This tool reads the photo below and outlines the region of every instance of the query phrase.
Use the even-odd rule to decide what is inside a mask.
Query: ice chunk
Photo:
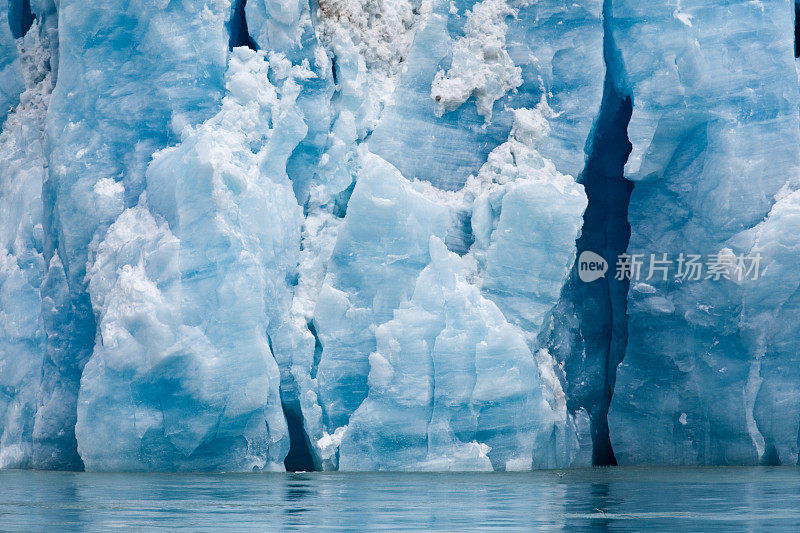
[[[89,255],[124,207],[135,206],[144,187],[145,170],[154,152],[179,138],[185,126],[199,123],[214,114],[220,101],[229,40],[226,25],[232,9],[228,0],[206,0],[188,3],[133,1],[114,1],[101,4],[79,0],[62,0],[58,6],[59,76],[47,115],[47,142],[48,176],[44,186],[46,251],[47,265],[62,265],[49,274],[43,297],[57,304],[47,308],[48,346],[41,396],[42,405],[37,416],[37,441],[45,448],[74,451],[75,402],[82,369],[93,348],[96,330],[95,318],[86,289],[86,266]],[[94,188],[101,179],[113,179],[125,185],[124,203],[110,202]],[[79,461],[58,459],[58,453],[43,452],[41,467],[80,468]]]
[[[296,110],[297,85],[291,73],[278,89],[269,82],[264,54],[237,47],[232,54],[226,84],[228,91],[219,113],[198,127],[185,132],[182,143],[157,153],[147,172],[147,199],[118,218],[100,245],[89,274],[92,302],[100,320],[98,342],[81,380],[77,432],[80,453],[88,470],[225,470],[280,469],[288,448],[288,434],[279,396],[280,373],[271,349],[271,337],[289,322],[290,283],[298,261],[302,216],[285,169],[287,159],[308,130]]]
[[[546,133],[545,103],[532,110],[519,110],[510,139],[493,152],[479,174],[460,193],[447,193],[420,182],[410,182],[379,157],[369,154],[355,187],[314,315],[321,348],[314,399],[319,399],[322,436],[315,435],[320,462],[327,468],[336,467],[336,448],[339,444],[339,469],[529,469],[533,466],[568,466],[575,443],[574,427],[566,412],[566,398],[551,356],[536,345],[545,314],[555,305],[572,263],[586,197],[573,178],[561,174],[536,150]],[[457,222],[457,211],[470,211],[475,243],[463,260],[444,249],[443,237]],[[526,298],[514,296],[520,289],[519,278],[512,291],[509,275],[527,271],[521,282]],[[504,380],[510,386],[505,397],[497,388]],[[431,421],[431,414],[443,409],[442,420]]]
[[[460,470],[525,469],[568,465],[570,448],[552,438],[559,432],[553,412],[543,396],[543,385],[536,362],[520,330],[509,324],[497,306],[482,296],[478,288],[466,281],[476,264],[449,251],[438,237],[430,236],[431,264],[419,274],[412,298],[395,310],[393,319],[376,329],[377,349],[370,355],[369,395],[352,417],[341,443],[339,464],[340,470]]]
[[[472,211],[472,229],[475,242],[472,250],[485,269],[482,292],[496,303],[510,322],[519,326],[530,335],[531,342],[537,336],[547,314],[555,305],[575,259],[575,241],[579,234],[587,201],[583,188],[573,177],[559,173],[551,162],[538,151],[549,132],[549,107],[543,102],[535,108],[516,110],[514,126],[509,140],[492,151],[477,177],[476,184],[468,183],[467,188],[480,187]]]
[[[472,9],[467,12],[463,30],[464,34],[452,43],[452,61],[447,71],[439,70],[431,85],[431,95],[438,104],[436,108],[437,114],[441,115],[444,110],[451,111],[455,110],[470,98],[474,96],[478,114],[490,121],[494,104],[509,91],[516,89],[523,83],[520,67],[515,65],[506,48],[507,18],[518,13],[504,0],[482,0],[473,5]]]
[[[318,393],[326,431],[332,433],[345,424],[367,395],[368,356],[375,348],[374,326],[391,319],[393,310],[412,293],[416,276],[429,263],[428,240],[432,234],[443,238],[451,221],[450,209],[436,200],[436,192],[427,184],[408,181],[394,168],[377,156],[367,154],[363,168],[349,202],[346,216],[338,234],[336,243],[314,311],[314,322],[322,349],[317,367],[312,369],[310,376],[318,381]]]

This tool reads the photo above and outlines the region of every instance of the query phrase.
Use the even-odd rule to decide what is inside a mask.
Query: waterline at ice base
[[[520,471],[608,466],[796,466],[800,428],[800,81],[793,0],[104,0],[9,0],[0,9],[0,469],[134,472],[371,471]]]

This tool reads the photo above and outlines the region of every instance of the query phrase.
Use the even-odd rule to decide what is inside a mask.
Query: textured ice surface
[[[294,185],[300,203],[306,203],[314,176],[314,168],[318,166],[319,160],[329,143],[328,134],[331,130],[332,111],[331,103],[334,87],[331,61],[318,39],[308,0],[267,1],[263,0],[250,0],[245,7],[247,28],[255,46],[277,56],[272,58],[275,68],[280,57],[295,65],[303,65],[314,74],[298,81],[302,86],[296,101],[298,109],[309,130],[287,163],[287,171]]]
[[[626,175],[635,182],[629,213],[632,231],[629,253],[662,253],[741,254],[761,250],[766,277],[757,281],[650,281],[630,290],[627,356],[619,369],[609,421],[614,452],[619,463],[714,464],[796,463],[798,451],[797,349],[784,328],[796,329],[798,279],[784,261],[796,247],[793,226],[799,159],[798,85],[793,56],[793,15],[791,2],[777,1],[708,3],[613,1],[614,29],[635,106],[628,131],[633,147]]]
[[[9,23],[9,17],[8,2],[0,7],[0,123],[4,122],[11,109],[19,102],[19,96],[24,87],[16,42]]]
[[[147,197],[117,219],[100,245],[89,274],[93,307],[99,318],[98,343],[81,379],[77,432],[79,450],[87,468],[95,470],[242,470],[280,467],[288,449],[288,437],[279,395],[279,371],[271,350],[269,336],[284,323],[290,303],[288,280],[296,267],[302,217],[285,170],[287,159],[307,130],[295,108],[298,86],[293,79],[308,74],[301,69],[288,72],[279,90],[268,83],[265,56],[244,48],[235,48],[226,78],[228,93],[218,114],[198,127],[184,132],[182,143],[157,153],[147,171]],[[121,197],[123,187],[111,181],[102,185]]]
[[[690,464],[796,464],[800,415],[797,330],[800,280],[795,271],[800,219],[800,92],[793,50],[792,1],[477,0],[240,0],[160,1],[13,0],[0,8],[0,339],[0,466],[108,470],[246,470],[261,469],[513,470],[604,462]],[[762,278],[714,281],[633,283],[624,313],[624,283],[575,286],[575,252],[597,245],[606,256],[629,241],[629,253],[762,254]],[[619,357],[624,350],[608,419],[606,413]]]
[[[533,107],[545,96],[554,112],[550,133],[539,147],[543,155],[554,162],[559,171],[577,176],[584,164],[584,147],[600,105],[605,70],[602,52],[601,0],[585,0],[569,3],[550,1],[532,3],[496,0],[446,2],[438,0],[433,3],[433,11],[417,34],[407,60],[407,65],[381,122],[369,142],[371,150],[393,164],[407,177],[429,181],[441,188],[458,190],[481,167],[490,151],[506,139],[512,124],[514,108]]]
[[[228,50],[227,21],[232,10],[227,0],[212,0],[194,3],[122,2],[98,4],[76,0],[58,3],[59,76],[47,115],[48,177],[44,190],[47,240],[45,258],[56,267],[48,272],[43,295],[56,304],[45,311],[49,343],[35,437],[41,444],[41,466],[79,466],[74,443],[75,406],[82,369],[93,348],[96,327],[94,313],[85,286],[86,265],[90,248],[96,246],[106,230],[126,206],[134,205],[143,189],[145,169],[155,150],[179,139],[182,129],[213,115],[221,97],[222,81]],[[112,188],[108,179],[120,185]]]
[[[392,319],[398,306],[412,297],[419,273],[429,262],[429,240],[433,235],[465,253],[473,242],[473,230],[482,233],[474,251],[486,273],[486,293],[509,311],[513,331],[530,342],[526,349],[530,358],[536,350],[533,343],[546,312],[554,305],[571,263],[585,197],[575,189],[574,202],[543,217],[542,208],[571,195],[562,189],[538,197],[535,185],[505,186],[511,180],[559,175],[552,163],[523,145],[535,141],[537,149],[560,154],[578,172],[582,166],[583,148],[599,103],[603,73],[599,3],[588,9],[573,6],[570,33],[555,52],[545,44],[555,36],[544,27],[525,30],[520,22],[513,45],[524,66],[534,59],[526,44],[532,41],[543,43],[538,58],[543,61],[569,56],[576,37],[598,45],[579,81],[572,81],[565,71],[543,68],[544,74],[532,72],[527,94],[512,105],[542,106],[537,114],[519,112],[519,138],[503,146],[473,185],[456,195],[436,189],[457,187],[479,171],[491,150],[507,139],[515,114],[506,109],[494,123],[468,103],[441,117],[433,91],[444,80],[440,60],[451,52],[451,32],[460,38],[462,55],[475,45],[468,42],[486,26],[497,30],[499,42],[504,39],[512,10],[504,5],[478,7],[471,28],[459,29],[465,17],[452,14],[449,6],[437,1],[433,9],[423,3],[417,19],[403,15],[405,6],[373,8],[405,23],[386,30],[393,32],[392,46],[384,46],[381,21],[369,11],[365,20],[336,24],[331,21],[347,5],[336,3],[320,6],[323,34],[335,53],[338,79],[357,81],[340,86],[340,114],[333,128],[338,139],[322,164],[322,187],[330,192],[347,185],[352,176],[357,178],[342,224],[323,217],[309,217],[320,236],[319,244],[331,253],[323,281],[318,287],[315,305],[304,305],[317,339],[310,373],[297,366],[306,426],[319,467],[337,468],[337,448],[344,437],[349,445],[342,468],[398,468],[397,460],[381,459],[380,444],[373,451],[378,457],[354,450],[353,432],[347,429],[350,418],[369,394],[370,355],[378,345],[375,328]],[[512,453],[502,447],[538,457],[518,462],[520,469],[536,464],[568,464],[570,423],[562,419],[559,445],[551,449],[544,445],[499,443],[495,467],[504,468]],[[540,76],[551,80],[549,98],[557,104],[568,101],[555,90],[584,91],[589,105],[569,117],[548,107]],[[379,157],[346,146],[358,145],[372,122],[375,100],[386,99],[386,95],[375,95],[375,87],[394,87],[376,129],[366,143]],[[424,175],[412,169],[414,157],[444,164],[463,153],[471,161]],[[537,269],[519,285],[511,281],[509,272],[529,265],[538,261]],[[489,66],[483,81],[491,86],[502,73]],[[461,461],[459,468],[478,468],[489,460],[474,454],[472,467]],[[351,44],[353,32],[360,38],[355,43],[375,43],[371,53]],[[527,217],[519,235],[510,226],[517,215]],[[403,48],[408,26],[417,27],[412,45]],[[521,79],[522,68],[503,60],[503,66]],[[555,140],[559,135],[580,149],[567,150]],[[538,17],[562,8],[542,3]],[[375,431],[389,432],[378,417],[371,424]],[[405,469],[425,468],[427,463],[419,459]],[[393,61],[397,56],[404,59],[398,75]],[[300,287],[304,289],[307,276],[301,266]],[[542,394],[532,382],[528,394]],[[415,177],[433,183],[434,188],[415,181]],[[399,454],[419,454],[413,446]],[[520,288],[525,292],[517,298],[510,293]],[[501,217],[501,203],[508,207]]]
[[[321,418],[326,430],[316,444],[322,466],[336,467],[336,447],[341,443],[338,466],[342,469],[508,469],[569,465],[575,431],[567,415],[562,389],[548,352],[537,353],[536,339],[545,314],[555,305],[575,255],[574,245],[587,199],[571,176],[562,175],[534,149],[548,133],[546,104],[531,110],[518,110],[510,139],[494,151],[478,175],[459,195],[435,190],[429,183],[406,180],[395,168],[375,155],[369,155],[353,191],[313,316],[322,350],[316,372]],[[472,215],[473,249],[464,260],[444,249],[443,240],[465,204]],[[407,438],[397,436],[403,415],[409,424]],[[528,271],[511,289],[510,272]],[[525,417],[509,421],[514,405],[526,412]],[[517,235],[509,220],[523,221],[524,235]],[[444,410],[440,420],[431,423],[431,413]]]
[[[417,278],[412,297],[395,309],[394,318],[376,329],[377,348],[369,357],[369,395],[353,415],[341,445],[339,467],[343,470],[461,470],[528,469],[532,466],[565,466],[569,460],[555,455],[569,453],[569,443],[549,441],[557,431],[549,404],[545,401],[536,363],[520,331],[508,323],[497,306],[480,294],[480,290],[466,280],[477,266],[472,258],[463,259],[448,250],[438,237],[430,236],[430,263]]]
[[[318,383],[319,397],[323,419],[330,433],[346,425],[350,416],[367,396],[367,376],[369,372],[369,356],[376,346],[374,327],[391,319],[394,311],[404,298],[411,295],[417,275],[430,262],[428,242],[432,235],[444,238],[452,217],[447,205],[437,201],[437,193],[429,184],[407,181],[397,170],[377,156],[371,155],[367,159],[349,201],[347,215],[340,229],[314,311],[314,322],[322,348],[318,364],[312,371]]]
[[[23,468],[31,466],[33,454],[33,426],[45,347],[45,336],[41,314],[42,304],[40,293],[45,267],[43,252],[43,208],[41,194],[45,171],[43,141],[44,118],[53,82],[47,68],[48,55],[39,38],[38,26],[25,37],[13,44],[15,54],[19,49],[20,57],[13,64],[15,75],[25,82],[25,91],[18,96],[18,103],[9,114],[0,136],[0,355],[0,468],[8,467]]]
[[[471,220],[474,243],[472,251],[485,270],[482,282],[483,292],[497,304],[509,321],[526,331],[533,343],[547,314],[557,302],[575,255],[575,239],[580,232],[586,199],[583,189],[572,176],[562,174],[538,151],[551,132],[550,120],[553,112],[544,102],[533,109],[519,109],[514,112],[514,123],[509,140],[491,152],[476,179],[468,182],[467,190],[476,188]]]

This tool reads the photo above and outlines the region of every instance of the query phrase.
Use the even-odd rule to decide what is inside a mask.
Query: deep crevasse
[[[582,232],[576,244],[581,258],[584,253],[596,254],[607,262],[610,272],[589,284],[582,280],[578,269],[574,269],[551,319],[553,326],[544,332],[548,347],[562,364],[568,377],[566,387],[569,409],[574,415],[581,434],[583,462],[598,465],[615,465],[616,461],[609,437],[607,415],[614,388],[617,367],[624,357],[627,340],[627,294],[630,283],[627,279],[618,279],[614,270],[619,255],[626,252],[630,236],[628,217],[629,198],[634,185],[624,177],[624,168],[631,149],[627,131],[632,109],[631,97],[625,85],[624,66],[614,38],[611,0],[604,0],[604,58],[607,65],[602,105],[590,141],[586,167],[578,178],[585,187],[589,202],[584,215]]]
[[[170,3],[147,1],[93,7],[79,0],[32,3],[32,27],[22,41],[0,30],[0,93],[12,109],[0,139],[3,261],[0,271],[0,466],[113,470],[279,470],[291,448],[293,468],[510,470],[590,464],[594,445],[588,433],[602,425],[610,380],[592,374],[594,367],[612,373],[615,354],[553,333],[592,321],[591,312],[575,313],[568,284],[587,203],[618,202],[603,184],[576,181],[589,157],[610,151],[625,159],[624,146],[602,134],[613,101],[600,110],[605,81],[603,2],[430,1],[213,1]],[[795,462],[798,415],[790,388],[795,290],[791,273],[798,110],[788,2],[736,3],[726,7],[660,2],[646,6],[616,0],[606,5],[606,28],[621,51],[608,82],[634,99],[628,131],[634,150],[625,175],[637,184],[630,202],[631,251],[674,252],[690,241],[705,253],[721,247],[761,252],[773,268],[765,284],[634,285],[629,299],[630,339],[610,413],[610,441],[621,463],[686,463]],[[739,21],[755,21],[775,37],[759,61],[752,46],[726,56],[725,34]],[[668,379],[649,370],[655,356],[679,367]],[[721,391],[729,395],[726,412],[712,410]],[[598,322],[601,338],[623,325]],[[770,165],[759,147],[779,148]],[[677,336],[691,340],[689,352],[678,350]],[[653,37],[661,31],[672,37],[664,47]],[[756,44],[753,34],[741,32],[739,43]],[[581,247],[597,242],[590,230]]]

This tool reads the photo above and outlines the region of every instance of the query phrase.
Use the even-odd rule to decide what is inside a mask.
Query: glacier
[[[633,285],[628,297],[628,340],[625,358],[619,368],[609,419],[611,438],[618,461],[627,464],[797,464],[798,454],[798,416],[793,341],[780,330],[795,325],[797,276],[783,263],[794,248],[789,211],[798,181],[798,102],[793,43],[793,7],[781,2],[733,3],[719,10],[700,2],[682,2],[679,9],[635,2],[614,2],[614,17],[626,21],[613,32],[623,60],[634,105],[628,132],[633,149],[625,173],[635,184],[628,209],[632,235],[628,253],[760,253],[765,278],[690,281],[654,279],[645,286]],[[647,38],[656,32],[669,36],[661,45]],[[758,38],[739,20],[759,25]],[[659,447],[641,446],[650,439],[662,443]],[[729,53],[730,42],[735,42],[739,53]]]
[[[651,0],[203,0],[88,3],[84,0],[11,0],[0,7],[0,467],[99,471],[522,470],[607,465],[798,465],[800,276],[794,267],[800,248],[800,92],[794,1]],[[628,279],[615,276],[620,256],[648,258],[700,254],[723,262],[717,275],[690,281],[675,274]],[[607,268],[589,282],[580,275],[587,252]],[[746,277],[737,257],[758,255],[761,276]]]

